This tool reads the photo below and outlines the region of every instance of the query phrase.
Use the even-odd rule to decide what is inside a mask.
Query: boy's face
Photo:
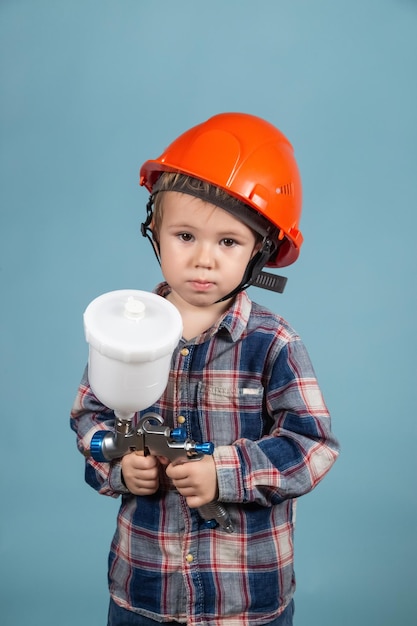
[[[202,307],[209,306],[232,291],[240,282],[249,261],[259,248],[256,238],[251,229],[223,209],[195,197],[177,192],[164,192],[162,221],[159,231],[159,241],[162,272],[174,295],[190,305]]]

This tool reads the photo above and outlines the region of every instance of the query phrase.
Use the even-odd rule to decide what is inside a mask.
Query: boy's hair
[[[263,239],[264,232],[269,226],[264,218],[258,214],[249,206],[225,192],[224,190],[206,181],[195,178],[185,174],[173,172],[163,172],[154,186],[153,191],[154,201],[152,223],[152,231],[154,239],[158,240],[163,213],[163,195],[159,192],[168,191],[175,191],[193,196],[216,205],[224,209],[245,223],[253,232],[258,242]]]

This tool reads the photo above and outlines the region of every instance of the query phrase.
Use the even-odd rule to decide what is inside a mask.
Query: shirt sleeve
[[[301,339],[295,338],[284,344],[266,366],[265,389],[265,421],[269,425],[264,437],[257,441],[242,439],[229,446],[219,446],[214,452],[218,478],[219,498],[222,502],[257,503],[267,507],[277,504],[289,498],[298,497],[312,490],[328,472],[338,456],[339,445],[331,430],[331,421],[309,357]]]
[[[76,432],[78,449],[85,456],[85,479],[87,483],[101,494],[117,498],[120,494],[130,493],[122,481],[121,460],[117,459],[107,463],[96,462],[90,455],[90,443],[94,433],[100,430],[114,431],[115,416],[112,411],[100,403],[91,390],[88,380],[88,371],[86,367],[71,412],[70,423],[72,430]]]

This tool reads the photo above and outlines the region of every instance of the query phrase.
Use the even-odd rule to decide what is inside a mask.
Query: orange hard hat
[[[223,113],[214,116],[185,132],[172,142],[157,159],[145,161],[140,170],[140,184],[146,187],[151,193],[156,182],[162,172],[178,172],[207,182],[222,189],[230,195],[243,202],[265,218],[277,229],[277,253],[265,264],[270,267],[282,267],[292,264],[298,257],[303,238],[299,228],[299,222],[301,217],[302,195],[301,180],[292,145],[281,131],[268,122],[256,116],[243,113]]]

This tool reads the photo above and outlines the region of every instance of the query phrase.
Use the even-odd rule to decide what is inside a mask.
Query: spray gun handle
[[[144,451],[149,450],[150,453],[167,457],[171,462],[180,461],[200,461],[203,455],[212,455],[214,451],[214,444],[210,442],[197,443],[187,437],[186,430],[182,427],[171,429],[164,427],[162,418],[156,414],[151,413],[145,415],[139,422],[137,432],[144,436]],[[219,525],[228,533],[234,532],[234,528],[226,508],[217,501],[213,501],[208,504],[201,507],[198,510],[201,516],[205,520],[203,525],[207,528],[213,528]]]

